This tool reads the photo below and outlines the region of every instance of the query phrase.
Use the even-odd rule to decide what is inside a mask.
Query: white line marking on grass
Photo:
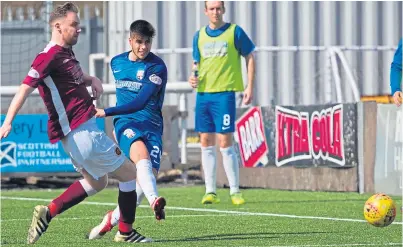
[[[269,213],[249,212],[229,210],[220,210],[216,209],[196,208],[174,207],[167,206],[166,209],[175,210],[189,211],[200,212],[211,212],[215,213],[240,215],[249,216],[263,216],[278,217],[289,218],[306,219],[325,220],[336,221],[359,222],[367,222],[364,220],[355,219],[341,218],[324,217],[314,216],[302,216],[298,215],[280,214]],[[38,198],[12,197],[3,197],[2,195],[1,199],[17,200],[26,201],[44,201],[48,202],[52,200],[48,199]],[[111,206],[116,206],[116,203],[92,202],[87,202],[85,201],[80,204],[96,205]],[[403,222],[394,222],[391,224],[403,225]],[[144,208],[149,208],[149,206],[143,205],[138,206]]]
[[[229,215],[223,214],[224,215],[210,214],[206,214],[204,215],[174,215],[166,216],[166,218],[176,218],[195,217],[221,217],[225,216],[227,217]],[[51,220],[88,220],[99,219],[99,220],[103,218],[103,215],[102,217],[98,217],[94,216],[95,217],[57,217]],[[0,222],[4,222],[21,221],[30,221],[33,219],[31,218],[27,219],[1,219]],[[155,218],[155,216],[136,216],[136,219],[147,218]]]
[[[362,243],[363,244],[359,243],[354,244],[353,243],[349,244],[337,244],[319,245],[301,245],[283,246],[270,246],[273,247],[333,247],[352,246],[398,246],[396,245],[402,246],[402,243],[378,243],[374,244],[366,243],[368,244]],[[243,246],[246,247],[254,247],[252,246]]]

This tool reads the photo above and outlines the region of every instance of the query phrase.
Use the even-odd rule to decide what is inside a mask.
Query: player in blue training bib
[[[160,162],[162,151],[162,144],[163,124],[162,109],[167,79],[167,68],[163,60],[151,52],[152,39],[155,35],[155,30],[149,22],[142,20],[131,23],[129,43],[132,49],[114,57],[111,61],[111,67],[115,80],[117,101],[116,106],[104,109],[97,109],[96,117],[103,117],[114,116],[115,137],[120,147],[128,158],[137,166],[137,204],[138,206],[145,195],[154,213],[157,220],[165,219],[165,210],[166,200],[158,195],[156,183],[156,176],[160,167]],[[106,214],[101,224],[93,228],[90,235],[91,239],[100,238],[117,224],[120,216],[119,207]]]
[[[193,40],[193,72],[198,71],[189,77],[189,82],[192,87],[197,89],[195,117],[195,130],[200,133],[201,147],[201,162],[203,167],[206,191],[200,203],[205,204],[219,203],[220,199],[217,193],[216,182],[217,165],[216,158],[216,139],[218,139],[222,161],[230,189],[231,202],[235,205],[243,205],[245,201],[239,187],[239,167],[238,158],[232,143],[233,134],[235,130],[236,111],[235,92],[243,92],[243,101],[245,105],[251,103],[253,95],[255,61],[253,53],[255,45],[241,27],[235,24],[224,22],[223,17],[225,10],[224,1],[205,1],[205,13],[209,20],[209,24],[195,33]],[[248,83],[244,89],[242,72],[241,57],[245,58],[248,76]]]

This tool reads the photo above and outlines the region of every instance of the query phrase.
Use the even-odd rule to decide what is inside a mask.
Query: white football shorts
[[[107,136],[105,132],[100,130],[97,126],[95,117],[94,117],[70,132],[61,141],[65,152],[70,156],[73,161],[75,169],[80,173],[83,168],[96,180],[105,175],[118,169],[125,161],[125,157],[118,146]]]

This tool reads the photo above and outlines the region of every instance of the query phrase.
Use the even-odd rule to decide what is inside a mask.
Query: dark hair
[[[68,12],[72,12],[77,13],[79,12],[79,8],[73,3],[71,2],[67,2],[62,5],[57,6],[52,12],[50,15],[49,24],[53,23],[56,19],[58,19],[62,17],[66,17]]]
[[[225,9],[224,2],[225,1],[221,1],[223,9],[224,7]],[[209,1],[205,1],[205,9],[207,9],[207,2]]]
[[[137,34],[147,38],[154,38],[155,34],[155,29],[148,21],[144,20],[135,20],[130,26],[130,35],[132,38],[134,34]]]

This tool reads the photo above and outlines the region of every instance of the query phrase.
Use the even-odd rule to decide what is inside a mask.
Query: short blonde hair
[[[73,3],[71,2],[67,2],[62,5],[57,6],[52,12],[50,15],[49,22],[49,24],[53,23],[55,20],[64,17],[66,17],[68,12],[72,12],[77,13],[79,12],[79,8]]]

